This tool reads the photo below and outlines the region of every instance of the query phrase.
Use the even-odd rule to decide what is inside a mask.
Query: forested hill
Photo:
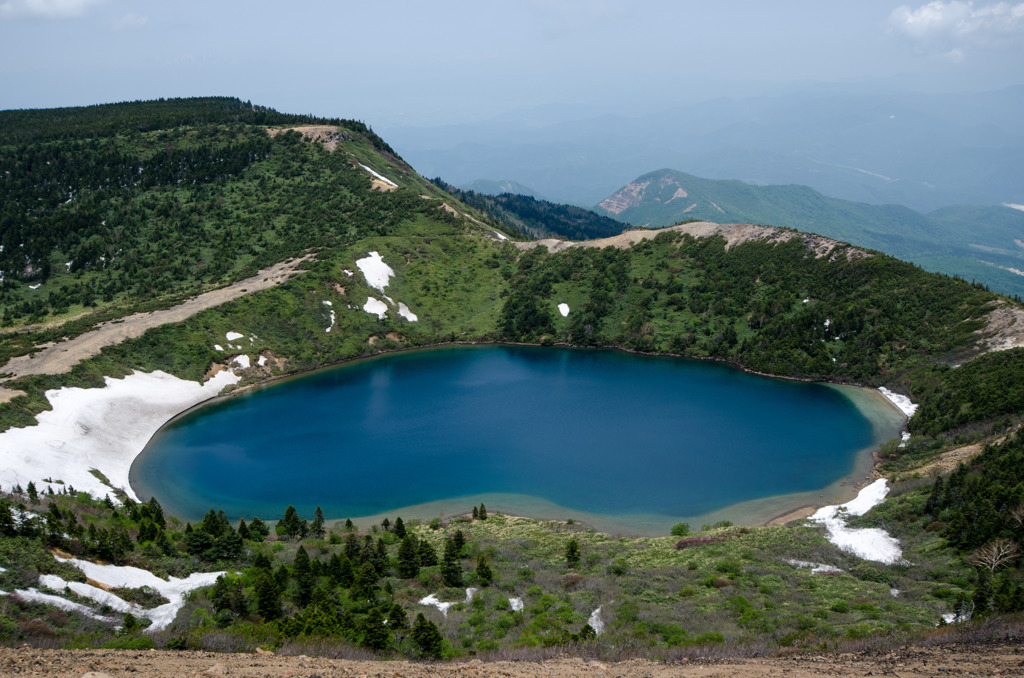
[[[710,180],[664,168],[641,176],[594,207],[597,212],[635,226],[660,227],[687,220],[707,220],[724,223],[745,222],[781,226],[828,236],[880,251],[919,264],[926,269],[980,281],[1005,294],[1024,295],[1024,246],[1020,245],[1024,227],[1024,212],[1003,206],[956,206],[925,214],[897,205],[874,205],[827,197],[807,186],[793,185],[757,186],[734,180]]]
[[[491,195],[476,191],[457,188],[439,178],[434,178],[432,183],[453,195],[466,204],[474,207],[504,226],[529,237],[563,237],[575,240],[581,240],[606,237],[620,233],[625,227],[619,222],[588,209],[566,204],[555,203],[527,195],[508,192]]]

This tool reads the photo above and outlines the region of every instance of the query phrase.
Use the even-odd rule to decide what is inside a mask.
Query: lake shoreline
[[[771,524],[799,508],[824,506],[848,500],[879,475],[877,470],[878,452],[882,443],[877,441],[868,449],[858,452],[854,471],[839,480],[813,493],[801,492],[799,497],[784,495],[757,500],[750,506],[733,505],[712,512],[709,516],[716,518],[718,514],[743,515],[744,524],[757,525]],[[390,355],[425,351],[494,346],[577,349],[586,348],[596,351],[610,351],[653,358],[694,359],[690,356],[668,353],[648,353],[616,347],[578,347],[563,342],[547,344],[471,340],[389,348],[377,351],[372,355],[339,361],[331,364],[268,378],[234,388],[230,391],[183,410],[167,421],[161,429],[200,408],[224,402],[231,398],[319,373],[354,365]],[[739,370],[744,373],[777,380],[828,385],[843,392],[863,416],[874,423],[859,400],[875,402],[875,408],[882,404],[888,413],[895,415],[900,409],[874,388],[853,384],[844,380],[818,380],[777,376],[746,369],[731,361],[705,357],[701,359]],[[609,515],[587,514],[548,503],[543,510],[523,511],[511,506],[506,510],[496,504],[496,509],[508,514],[523,515],[540,519],[562,519],[573,517],[580,522],[597,524],[612,532],[623,534],[643,533],[640,518],[623,520]],[[465,502],[453,505],[455,499],[429,503],[433,508],[416,510],[412,505],[387,511],[387,515],[399,514],[427,519],[464,513],[469,504],[467,496]],[[665,525],[664,517],[651,515],[652,524]],[[539,507],[539,498],[532,498],[524,504]],[[494,501],[485,494],[479,498],[490,506]],[[851,393],[861,393],[862,398],[849,398]],[[133,472],[132,490],[138,491]],[[373,516],[348,516],[364,520]],[[903,427],[907,419],[900,411]],[[132,466],[141,456],[141,452],[132,461]]]

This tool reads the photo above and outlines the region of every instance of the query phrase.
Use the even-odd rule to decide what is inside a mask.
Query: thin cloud
[[[129,13],[114,22],[114,27],[119,30],[137,28],[144,26],[148,21],[148,17],[134,13]]]
[[[891,30],[905,37],[922,53],[942,56],[953,61],[963,61],[968,49],[977,46],[996,46],[1020,40],[1024,35],[1024,2],[1014,4],[1006,2],[977,6],[974,2],[959,0],[937,0],[914,9],[907,5],[903,5],[893,10],[889,19]]]
[[[64,19],[82,16],[89,7],[98,4],[103,0],[6,0],[0,3],[0,18],[5,19],[30,18],[57,19]]]

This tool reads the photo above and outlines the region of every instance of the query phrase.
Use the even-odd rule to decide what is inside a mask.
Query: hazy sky
[[[233,95],[285,111],[357,118],[379,126],[467,121],[512,110],[557,104],[585,107],[595,112],[636,110],[720,95],[743,96],[810,82],[887,82],[930,89],[995,89],[1024,82],[1024,2],[940,0],[933,2],[797,0],[792,2],[655,0],[466,0],[274,3],[262,1],[0,0],[0,109],[76,105],[174,96]]]

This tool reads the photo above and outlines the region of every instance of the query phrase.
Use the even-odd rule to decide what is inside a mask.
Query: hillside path
[[[0,369],[0,373],[12,373],[12,377],[0,381],[0,403],[20,393],[3,387],[2,381],[30,375],[67,373],[79,362],[99,354],[101,349],[141,335],[148,330],[169,323],[180,322],[200,312],[246,295],[279,285],[298,273],[297,267],[309,258],[308,255],[276,264],[261,271],[256,275],[224,287],[201,294],[168,309],[139,313],[103,323],[91,330],[74,338],[43,347],[33,354],[15,357]]]

